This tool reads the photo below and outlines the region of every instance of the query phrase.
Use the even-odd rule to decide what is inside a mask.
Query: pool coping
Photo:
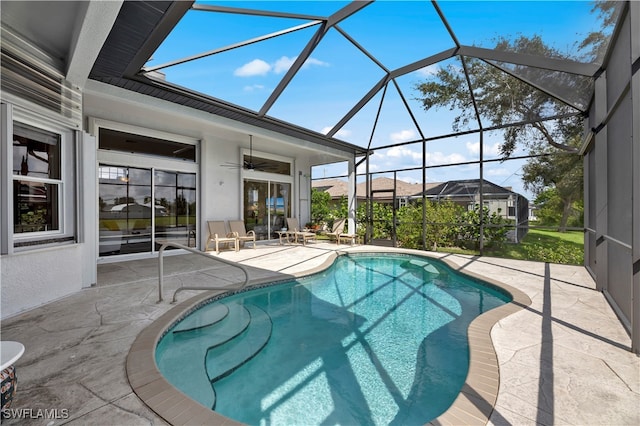
[[[512,302],[493,309],[475,318],[468,327],[470,358],[468,374],[461,391],[447,411],[428,424],[435,425],[452,425],[456,424],[485,425],[488,421],[496,403],[499,386],[499,370],[497,357],[490,335],[492,327],[500,320],[530,305],[531,299],[520,290],[491,278],[471,272],[449,260],[427,252],[405,249],[390,249],[386,246],[383,252],[415,255],[440,260],[455,271],[498,287],[510,293],[513,298]],[[214,297],[227,293],[227,291],[207,291],[182,302],[169,310],[138,334],[128,353],[126,361],[126,373],[131,388],[144,404],[170,424],[177,425],[205,424],[228,425],[241,425],[242,423],[226,417],[200,404],[176,388],[165,379],[158,369],[155,360],[155,350],[158,343],[169,327],[197,307]],[[351,253],[350,249],[331,254],[323,264],[300,273],[289,275],[287,280],[304,277],[328,269],[339,255]],[[273,278],[251,280],[246,288],[250,288],[274,282]],[[354,253],[382,253],[368,246],[365,250],[352,251]]]

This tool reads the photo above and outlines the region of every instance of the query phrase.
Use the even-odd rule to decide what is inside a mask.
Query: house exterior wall
[[[14,120],[26,120],[39,115],[29,113],[27,104],[19,106],[8,102],[3,104],[2,162],[2,217],[2,250],[0,254],[0,280],[1,294],[0,317],[7,318],[20,312],[63,297],[96,283],[95,258],[91,259],[94,265],[87,264],[87,256],[91,257],[95,246],[91,218],[92,214],[81,208],[73,208],[77,205],[85,208],[87,202],[91,203],[92,187],[83,188],[77,180],[80,176],[91,175],[95,168],[91,166],[84,168],[70,161],[63,162],[64,167],[73,170],[72,177],[64,180],[62,185],[71,189],[63,191],[61,199],[64,234],[38,237],[46,242],[38,244],[36,239],[27,234],[14,234],[13,212],[15,211],[13,192],[12,139],[12,124]],[[57,122],[55,114],[47,114],[46,120],[42,117],[37,123],[45,122],[52,123],[57,128],[65,130],[68,138],[64,145],[67,159],[82,156],[84,152],[80,144],[84,143],[89,146],[89,159],[93,149],[92,140],[89,136],[69,128],[67,123]],[[18,245],[25,242],[19,237],[28,237],[29,245]],[[58,237],[65,241],[54,242]],[[14,206],[9,210],[8,205]]]
[[[89,81],[84,106],[85,116],[134,125],[144,129],[151,129],[191,138],[200,141],[199,148],[200,224],[205,224],[207,220],[223,220],[238,219],[242,217],[242,182],[244,178],[259,179],[270,179],[269,174],[254,171],[248,172],[238,169],[224,167],[220,165],[228,162],[239,163],[243,160],[241,146],[247,146],[249,134],[256,133],[250,127],[206,113],[159,100],[100,83]],[[291,198],[293,215],[299,217],[300,223],[307,223],[310,215],[310,175],[312,150],[306,155],[291,155],[291,146],[298,142],[276,134],[266,134],[267,142],[253,145],[254,154],[274,157],[292,161],[292,175],[278,178],[290,183],[293,191]],[[206,226],[200,226],[200,241],[204,242],[207,236]]]
[[[83,98],[82,130],[71,129],[77,139],[75,153],[76,163],[67,165],[77,171],[77,182],[67,182],[75,186],[74,199],[77,204],[74,214],[76,222],[75,241],[62,244],[5,251],[0,255],[0,281],[2,289],[1,318],[5,318],[74,293],[97,283],[96,268],[98,257],[98,177],[99,149],[91,123],[112,123],[146,131],[164,132],[199,141],[199,197],[198,201],[199,247],[203,249],[207,237],[206,220],[227,220],[241,218],[242,182],[244,170],[220,167],[225,162],[239,162],[242,157],[241,145],[247,144],[237,136],[246,137],[251,129],[233,128],[226,122],[223,127],[209,113],[205,116],[196,111],[161,102],[153,102],[141,95],[95,82],[88,82]],[[309,221],[310,203],[310,174],[311,162],[308,156],[291,157],[292,173],[288,179],[292,186],[292,214],[299,217],[301,222]],[[288,150],[287,145],[296,141],[282,142],[272,140],[261,149],[268,153]],[[12,174],[11,165],[3,168],[3,195],[11,186]],[[13,226],[9,213],[2,222],[2,233]],[[5,146],[8,159],[11,147],[11,136],[7,132]],[[17,99],[10,99],[22,104],[20,109],[29,110],[30,105]],[[256,171],[251,178],[269,178]],[[278,135],[266,135],[274,140]],[[66,119],[61,125],[69,126]],[[49,120],[57,120],[54,114]]]
[[[60,98],[51,97],[52,103],[60,102],[59,109],[35,102],[40,91],[49,94],[37,80],[17,86],[19,90],[28,86],[27,91],[35,96],[26,98],[5,89],[1,94],[2,106],[0,114],[2,119],[1,133],[0,177],[0,278],[1,294],[0,317],[7,318],[23,311],[69,295],[95,283],[95,257],[92,266],[87,266],[87,255],[91,259],[95,243],[90,215],[85,215],[85,202],[93,204],[91,200],[92,187],[84,188],[79,179],[83,176],[93,176],[94,167],[83,168],[76,158],[90,158],[93,151],[92,138],[82,132],[81,108],[68,109],[68,105],[81,97],[81,90],[64,80],[46,55],[39,53],[3,29],[3,35],[12,37],[3,40],[3,51],[8,42],[22,61],[32,66],[31,71],[35,74],[40,72],[52,77],[51,84],[59,84]],[[16,206],[15,182],[20,182],[27,177],[35,184],[54,181],[58,189],[50,192],[57,194],[49,211],[59,217],[58,224],[41,232],[23,232],[14,226],[14,216],[20,205]],[[20,176],[16,176],[14,161],[14,127],[17,123],[60,137],[57,143],[61,154],[52,156],[61,170],[57,178],[50,171],[42,172],[34,178],[29,173],[29,159],[25,163],[27,170],[20,170]],[[51,201],[50,195],[45,195],[45,201]],[[29,79],[28,74],[21,77]]]
[[[199,247],[203,248],[207,238],[206,221],[237,219],[242,218],[242,182],[244,170],[221,167],[224,162],[239,163],[248,144],[247,136],[256,130],[246,125],[93,81],[88,81],[84,88],[77,88],[81,103],[78,114],[73,119],[44,109],[10,93],[2,92],[2,153],[0,157],[0,210],[0,273],[1,297],[0,318],[4,319],[35,307],[65,297],[97,283],[98,239],[98,167],[100,154],[95,123],[115,123],[119,126],[162,134],[166,133],[193,141],[199,145],[198,172],[198,199]],[[73,190],[64,213],[71,235],[66,241],[14,248],[12,208],[7,206],[12,198],[13,177],[12,150],[12,125],[19,111],[21,116],[32,116],[65,129],[69,136],[70,161],[63,166],[73,172],[73,176],[63,184]],[[285,177],[291,184],[292,213],[303,223],[309,220],[310,204],[310,172],[313,156],[320,152],[325,157],[354,161],[347,153],[331,148],[322,147],[270,131],[262,130],[261,139],[265,143],[256,150],[292,160],[291,176]],[[269,179],[268,173],[255,172],[251,177]]]

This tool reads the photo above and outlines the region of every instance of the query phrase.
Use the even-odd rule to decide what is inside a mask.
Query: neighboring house
[[[331,197],[330,206],[335,207],[339,206],[340,202],[343,197],[347,197],[348,191],[348,185],[347,181],[339,179],[324,179],[320,180],[312,180],[312,188],[321,191],[327,192]]]
[[[375,201],[384,204],[392,204],[394,199],[394,188],[395,192],[396,205],[399,207],[405,205],[412,199],[413,195],[422,191],[422,184],[414,183],[410,183],[399,179],[395,179],[384,177],[379,177],[371,180],[371,198]],[[346,181],[339,179],[321,179],[312,181],[312,187],[329,193],[333,204],[339,203],[342,198],[347,196],[348,187]],[[364,203],[367,198],[367,189],[366,182],[361,182],[356,185],[356,193],[357,205]],[[435,183],[426,183],[427,189],[439,184]]]
[[[483,179],[483,204],[488,207],[490,213],[497,213],[504,218],[518,224],[518,234],[511,230],[508,235],[509,240],[516,242],[520,241],[526,234],[531,213],[528,199],[510,189],[495,184]],[[425,194],[427,199],[433,201],[449,200],[463,207],[468,210],[472,210],[479,202],[480,179],[475,179],[469,180],[459,180],[440,183],[427,183]],[[384,204],[392,204],[394,197],[394,187],[395,191],[396,206],[400,207],[410,202],[419,200],[422,196],[422,184],[415,184],[396,179],[381,177],[371,180],[371,198],[376,202]],[[339,179],[324,179],[312,181],[312,188],[328,192],[331,196],[332,203],[337,204],[342,198],[347,196],[347,182]],[[366,182],[360,182],[356,187],[358,205],[366,201]]]
[[[518,226],[518,233],[510,232],[508,237],[511,241],[518,242],[528,233],[529,207],[529,202],[527,198],[513,191],[509,187],[505,188],[484,179],[482,183],[483,204],[488,208],[490,213],[496,213],[506,219],[514,221]],[[434,201],[448,200],[460,205],[469,210],[474,209],[480,202],[480,179],[471,179],[469,180],[458,180],[441,183],[428,189],[425,193],[427,199]],[[413,198],[419,198],[423,195],[419,193]]]

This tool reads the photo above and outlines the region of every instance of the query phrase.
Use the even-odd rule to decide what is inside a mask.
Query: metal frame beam
[[[279,12],[255,9],[241,8],[195,3],[191,8],[192,10],[209,12],[213,12],[234,14],[269,17],[286,18],[306,20],[314,20],[323,21],[326,19],[322,16],[283,12]]]
[[[130,77],[138,74],[145,64],[182,18],[192,5],[194,1],[174,1],[169,7],[162,17],[158,25],[154,28],[152,32],[138,51],[133,60],[127,66],[124,72],[124,76]]]
[[[373,2],[369,1],[364,2],[354,1],[330,16],[320,27],[316,33],[309,41],[303,49],[278,85],[273,91],[258,113],[259,116],[264,117],[291,81],[301,68],[324,37],[330,28]]]
[[[320,24],[322,21],[314,21],[285,29],[236,43],[187,57],[158,65],[150,67],[143,68],[143,72],[151,72],[163,69],[169,67],[185,63],[231,50],[263,41],[283,35],[291,33],[311,27]]]
[[[591,63],[584,63],[563,59],[550,58],[539,56],[529,55],[513,52],[500,51],[472,46],[461,45],[458,52],[460,55],[501,62],[505,62],[520,65],[528,66],[590,77],[592,77],[601,69],[599,65]]]

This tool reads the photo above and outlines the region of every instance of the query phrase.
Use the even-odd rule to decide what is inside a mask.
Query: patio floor
[[[491,334],[498,358],[500,377],[499,394],[489,424],[547,424],[640,425],[640,358],[630,352],[630,339],[602,294],[594,290],[594,282],[583,267],[434,253],[465,270],[492,278],[521,290],[532,299],[531,305],[497,323]],[[1,322],[2,340],[18,340],[26,346],[25,355],[16,363],[19,385],[11,409],[24,409],[28,419],[4,419],[5,424],[78,424],[141,425],[166,423],[143,404],[130,387],[125,371],[125,359],[138,333],[174,306],[168,303],[174,290],[182,285],[202,285],[202,281],[231,284],[237,275],[229,266],[216,264],[198,255],[166,256],[164,301],[158,304],[157,259],[148,259],[98,265],[98,285]],[[257,249],[244,248],[238,252],[224,251],[219,256],[249,266],[252,279],[278,279],[299,274],[322,265],[335,250],[393,250],[388,248],[338,245],[318,242],[306,246],[269,244],[259,245]],[[186,290],[178,296],[181,301],[199,293]]]

